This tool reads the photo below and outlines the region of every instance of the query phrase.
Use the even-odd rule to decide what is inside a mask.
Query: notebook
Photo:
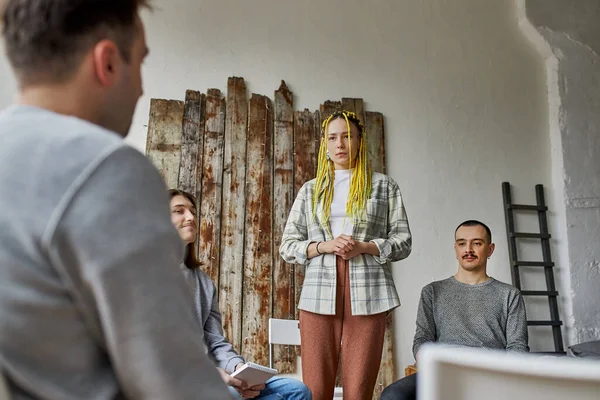
[[[244,381],[251,387],[257,385],[265,383],[269,379],[273,376],[278,374],[277,370],[256,364],[251,362],[248,362],[231,374],[231,376]]]

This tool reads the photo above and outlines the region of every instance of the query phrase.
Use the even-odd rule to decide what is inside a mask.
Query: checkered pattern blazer
[[[399,298],[394,284],[389,263],[407,258],[411,251],[412,240],[407,217],[399,187],[393,179],[383,174],[373,172],[372,178],[372,191],[366,205],[366,218],[354,222],[353,240],[375,243],[380,252],[379,256],[363,254],[350,259],[349,266],[351,303],[353,315],[370,315],[388,311],[400,305]],[[307,248],[311,242],[333,240],[329,229],[323,229],[319,222],[323,217],[323,211],[320,207],[313,219],[312,205],[316,180],[312,179],[302,186],[292,207],[285,227],[279,252],[285,262],[306,265],[306,271],[298,308],[310,312],[327,315],[335,315],[336,283],[336,254],[325,254],[307,259]]]

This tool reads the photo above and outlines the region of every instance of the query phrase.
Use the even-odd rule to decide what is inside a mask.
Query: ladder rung
[[[548,210],[547,206],[542,206],[542,207],[535,205],[529,205],[511,204],[507,204],[507,208],[510,209],[516,210],[537,211],[546,211]]]
[[[550,234],[532,233],[527,233],[511,232],[510,235],[515,238],[529,238],[546,239],[550,239],[551,235]]]
[[[562,321],[527,321],[527,325],[530,326],[560,326],[562,325]]]
[[[524,296],[558,296],[558,291],[521,291],[521,294]]]
[[[555,264],[552,262],[543,262],[531,261],[513,261],[513,266],[535,267],[554,267]]]

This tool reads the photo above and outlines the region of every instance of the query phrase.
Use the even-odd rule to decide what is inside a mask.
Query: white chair
[[[477,349],[470,349],[432,345],[426,345],[419,351],[418,400],[473,400],[477,399],[496,400],[504,399],[549,400],[596,400],[600,398],[600,363],[565,357],[538,356],[531,354],[519,354]]]
[[[271,369],[273,366],[273,345],[289,345],[300,346],[301,344],[299,324],[299,320],[290,320],[269,318],[269,362]],[[334,399],[342,399],[343,392],[341,387],[336,387],[334,393]]]

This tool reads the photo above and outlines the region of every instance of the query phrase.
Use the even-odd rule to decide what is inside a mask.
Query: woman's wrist
[[[380,252],[377,246],[374,242],[363,242],[363,253],[372,255],[373,256],[379,256]]]
[[[322,255],[324,254],[319,248],[319,246],[324,242],[320,241],[316,243],[315,249],[318,255]]]

